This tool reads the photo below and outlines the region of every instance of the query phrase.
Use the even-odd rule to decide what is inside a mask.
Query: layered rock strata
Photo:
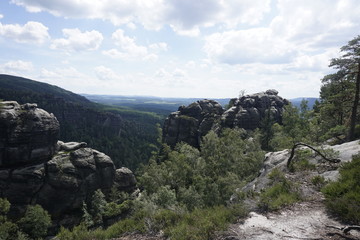
[[[267,90],[267,91],[250,95],[243,96],[239,98],[231,99],[227,110],[225,111],[221,105],[217,102],[212,100],[201,100],[193,103],[186,107],[182,105],[177,111],[170,114],[165,121],[163,129],[163,141],[173,147],[180,142],[185,142],[195,147],[199,147],[201,138],[211,130],[218,130],[224,127],[234,128],[237,127],[249,130],[253,130],[260,127],[262,120],[267,117],[275,122],[281,123],[283,110],[285,105],[289,104],[289,101],[279,96],[277,90]]]
[[[171,113],[165,121],[163,129],[163,141],[171,146],[175,146],[179,142],[185,142],[195,147],[199,147],[200,143],[201,137],[208,133],[220,118],[224,111],[221,105],[217,102],[213,100],[208,100],[204,99],[193,103],[186,107],[184,106],[179,107],[178,111]]]
[[[102,189],[104,193],[109,192],[112,187],[119,191],[133,192],[136,188],[136,181],[132,172],[126,168],[116,169],[112,159],[103,153],[87,147],[85,143],[70,142],[66,143],[58,141],[59,124],[55,116],[37,108],[35,104],[20,105],[15,102],[0,102],[0,197],[8,199],[12,205],[11,213],[15,217],[20,216],[28,204],[39,204],[51,214],[53,219],[62,225],[69,225],[77,224],[81,217],[82,204],[89,199],[95,190]]]

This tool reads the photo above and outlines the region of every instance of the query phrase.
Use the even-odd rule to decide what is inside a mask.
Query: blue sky
[[[216,98],[236,97],[242,89],[251,94],[272,88],[277,89],[280,95],[287,98],[304,97],[318,97],[322,77],[333,70],[328,68],[329,60],[340,55],[339,49],[350,40],[360,34],[360,5],[358,0],[175,0],[2,0],[0,4],[0,72],[25,77],[59,86],[77,93],[124,95],[141,95],[171,97],[193,97]]]

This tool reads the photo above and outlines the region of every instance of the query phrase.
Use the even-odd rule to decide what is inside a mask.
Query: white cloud
[[[167,43],[163,42],[159,42],[159,43],[150,44],[149,47],[151,49],[155,51],[166,51],[168,50],[168,46]]]
[[[126,25],[129,29],[134,30],[137,28],[135,24],[132,22],[128,22],[130,23],[126,23],[128,24]]]
[[[0,15],[0,19],[2,19],[4,17],[1,13]]]
[[[290,61],[292,57],[296,54],[295,48],[273,35],[272,30],[265,28],[254,28],[254,29],[235,31],[229,31],[221,33],[215,33],[205,38],[205,43],[204,50],[207,54],[209,58],[221,63],[234,64],[257,63],[268,63],[272,64],[277,63],[284,63]]]
[[[2,36],[13,40],[20,43],[30,43],[41,44],[43,43],[50,38],[49,34],[48,33],[48,28],[41,23],[32,21],[28,21],[25,25],[13,24],[4,24],[0,23],[0,36]]]
[[[97,77],[99,80],[112,81],[122,80],[122,78],[111,69],[101,65],[102,66],[98,66],[94,68]]]
[[[39,75],[35,79],[51,84],[53,84],[62,88],[72,91],[76,93],[83,93],[90,92],[91,89],[98,88],[100,83],[95,78],[88,74],[81,72],[75,67],[70,66],[68,67],[61,67],[63,68],[58,67],[53,69],[46,68],[42,68]]]
[[[200,27],[210,27],[219,24],[229,27],[238,26],[241,24],[255,25],[259,23],[270,9],[270,0],[244,0],[240,1],[236,0],[208,0],[204,1],[182,0],[135,0],[131,1],[117,0],[95,0],[91,1],[79,0],[76,1],[64,0],[40,1],[36,0],[12,0],[12,2],[27,9],[27,11],[34,12],[46,11],[56,16],[61,16],[75,18],[84,18],[110,20],[115,25],[138,23],[142,25],[147,29],[153,29],[157,30],[166,25],[171,26],[174,30],[180,34],[194,35],[198,33]]]
[[[51,46],[49,46],[53,49],[56,49],[68,51],[88,51],[95,50],[99,48],[103,40],[103,35],[99,32],[94,30],[90,31],[81,32],[79,29],[75,28],[76,29],[63,29],[62,31],[65,38],[57,39],[53,40]]]
[[[133,38],[126,35],[122,29],[117,29],[112,35],[112,39],[114,43],[118,48],[114,48],[109,50],[102,51],[103,54],[113,58],[117,58],[125,60],[134,60],[155,61],[158,59],[158,55],[149,51],[150,50],[155,52],[166,51],[167,49],[167,44],[163,42],[150,44],[149,46],[140,45],[136,43],[136,38]]]
[[[11,74],[15,74],[17,75],[21,74],[25,72],[29,72],[33,70],[33,66],[32,62],[19,60],[14,60],[16,61],[9,61],[1,65],[0,66],[1,71]]]
[[[350,39],[353,38],[355,33],[357,33],[360,27],[360,3],[356,0],[325,0],[321,1],[305,0],[301,1],[279,0],[277,6],[279,13],[271,22],[270,27],[273,31],[275,35],[292,42],[310,47],[314,46],[324,48],[338,46],[343,44]]]

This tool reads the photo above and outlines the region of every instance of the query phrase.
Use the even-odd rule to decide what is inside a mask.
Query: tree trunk
[[[360,82],[360,63],[358,63],[358,67],[356,75],[356,87],[355,96],[353,104],[350,122],[350,126],[348,139],[351,141],[355,139],[355,130],[357,115],[357,110],[359,103]]]

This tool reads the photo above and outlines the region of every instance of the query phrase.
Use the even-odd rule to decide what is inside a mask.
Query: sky
[[[340,47],[360,34],[360,0],[90,0],[0,0],[0,73],[20,76],[55,85],[77,93],[119,95],[139,95],[169,97],[227,98],[237,97],[241,91],[249,94],[274,89],[279,90],[279,95],[286,98],[305,97],[318,97],[321,85],[321,78],[335,70],[328,67],[330,59],[340,57]]]

